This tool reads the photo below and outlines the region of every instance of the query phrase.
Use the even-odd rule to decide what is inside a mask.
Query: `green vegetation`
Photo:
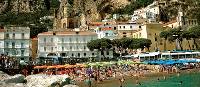
[[[166,51],[166,40],[173,42],[177,39],[180,39],[178,40],[180,44],[181,50],[183,50],[182,46],[182,42],[184,38],[188,41],[188,44],[190,48],[190,50],[192,49],[189,43],[189,40],[193,39],[194,43],[194,44],[196,47],[196,49],[199,49],[199,47],[196,41],[196,39],[200,38],[200,26],[196,26],[192,27],[188,28],[190,29],[184,30],[180,28],[181,27],[172,29],[165,31],[164,31],[160,33],[160,37],[165,39],[164,48]]]
[[[113,11],[113,14],[131,14],[135,11],[134,10],[138,9],[142,7],[145,7],[150,4],[153,3],[154,0],[135,0],[137,1],[133,0],[132,0],[129,5],[126,5],[125,7],[117,9]]]
[[[47,30],[52,28],[53,26],[53,20],[54,19],[44,18],[43,17],[52,15],[54,13],[54,9],[57,9],[59,6],[60,2],[57,0],[46,0],[44,1],[45,5],[44,7],[46,8],[34,8],[33,11],[34,12],[12,12],[11,10],[12,6],[10,5],[11,3],[11,1],[9,0],[8,5],[4,12],[0,13],[0,26],[12,25],[21,26],[27,26],[31,28],[31,37],[33,37],[37,35],[39,33],[47,31]],[[39,3],[39,1],[35,0],[37,1],[31,2],[29,2],[31,7],[35,7],[34,6],[34,5]]]
[[[121,53],[125,51],[126,53],[127,49],[137,49],[141,48],[143,50],[144,48],[148,48],[148,50],[151,44],[152,44],[151,41],[152,40],[141,38],[124,38],[111,40],[103,38],[101,39],[93,40],[87,43],[87,47],[92,51],[96,49],[97,50],[100,52],[105,51],[107,51],[111,49],[112,48],[116,48]],[[105,59],[105,55],[103,53],[103,55]]]

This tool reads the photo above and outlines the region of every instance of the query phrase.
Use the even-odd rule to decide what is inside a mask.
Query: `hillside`
[[[69,5],[69,9],[71,9],[70,14],[72,14],[72,16],[80,16],[82,13],[86,15],[86,19],[87,19],[91,21],[98,21],[110,15],[115,13],[120,14],[132,14],[135,10],[140,8],[145,7],[153,2],[154,0],[0,0],[0,26],[9,25],[14,25],[27,26],[31,27],[32,32],[31,36],[33,36],[37,35],[37,33],[45,31],[48,29],[52,28],[53,24],[53,17],[56,12],[55,13],[56,10],[61,11],[61,9],[59,9],[61,5],[59,4],[65,4],[66,1],[68,1]],[[184,10],[185,14],[188,18],[197,18],[200,25],[200,0],[160,0],[158,1],[167,2],[166,6],[162,6],[161,9],[161,16],[160,20],[163,21],[168,21],[176,17],[179,5],[181,5]]]

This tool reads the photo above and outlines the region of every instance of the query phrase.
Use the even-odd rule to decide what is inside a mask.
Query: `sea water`
[[[165,79],[160,76],[161,77],[157,77],[147,80],[141,81],[139,86],[139,84],[134,84],[130,82],[126,82],[128,83],[124,84],[124,87],[200,87],[200,72],[192,72],[188,73],[187,72],[183,73],[179,74],[181,75],[175,74],[165,77]]]
[[[166,75],[150,76],[144,77],[144,79],[139,79],[140,86],[139,84],[136,84],[136,79],[131,79],[133,78],[124,79],[127,80],[123,83],[123,87],[200,87],[200,72],[198,71],[194,71],[196,72],[182,72],[179,74],[170,74]],[[118,80],[109,82],[105,83],[102,83],[95,86],[96,87],[120,87],[119,84]]]

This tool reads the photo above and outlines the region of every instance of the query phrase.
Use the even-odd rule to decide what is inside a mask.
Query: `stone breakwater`
[[[1,71],[0,72],[0,87],[77,87],[79,86],[69,84],[69,81],[67,81],[68,77],[67,75],[46,75],[42,74],[30,75],[26,77],[25,76],[21,74],[16,74],[18,75],[11,76]]]

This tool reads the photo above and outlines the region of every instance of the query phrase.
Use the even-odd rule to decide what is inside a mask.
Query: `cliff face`
[[[21,13],[26,12],[32,12],[37,10],[42,9],[46,6],[44,6],[44,1],[42,0],[1,0],[0,5],[0,13],[5,12],[11,11],[12,12],[17,12]]]
[[[107,16],[105,15],[113,10],[117,8],[123,7],[124,6],[128,4],[129,2],[128,0],[1,0],[0,3],[0,15],[3,12],[11,11],[12,12],[33,12],[39,10],[48,8],[48,4],[50,4],[49,7],[50,5],[50,9],[52,9],[52,5],[51,4],[55,2],[56,1],[60,1],[60,4],[65,3],[68,1],[68,3],[70,3],[71,7],[73,14],[80,15],[80,13],[82,13],[86,15],[86,19],[90,20],[92,21],[101,19]],[[58,7],[59,11],[60,11],[59,6]],[[55,11],[53,10],[52,10],[51,11]],[[73,2],[71,3],[69,2]],[[55,9],[54,7],[53,9]],[[50,12],[52,13],[54,12]]]
[[[128,4],[129,4],[129,1],[127,0],[74,0],[73,4],[73,8],[75,12],[80,12],[85,14],[86,15],[86,19],[89,21],[93,21],[98,20],[105,18],[107,14],[111,13],[113,10],[118,8],[123,7]]]

